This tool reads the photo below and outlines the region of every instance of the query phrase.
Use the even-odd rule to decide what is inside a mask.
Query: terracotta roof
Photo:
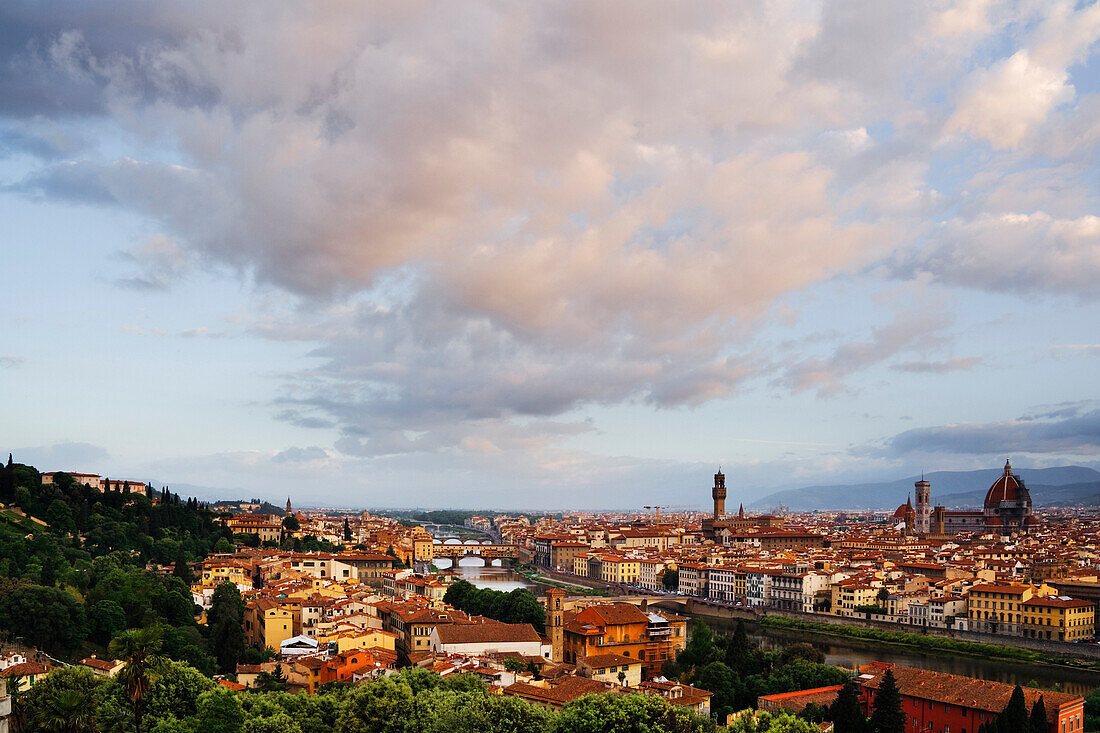
[[[533,701],[562,705],[572,700],[587,694],[606,692],[612,688],[606,683],[586,678],[573,676],[563,678],[561,682],[549,688],[538,687],[524,683],[518,682],[503,689],[504,694],[514,695]]]
[[[591,668],[599,668],[629,665],[638,665],[642,664],[642,660],[614,654],[597,654],[583,657],[579,660]]]
[[[0,677],[10,677],[16,675],[30,676],[49,673],[53,668],[48,665],[36,662],[24,662],[19,664],[13,665],[3,670],[0,670]]]
[[[438,627],[436,633],[441,644],[460,644],[510,642],[538,642],[542,639],[530,624],[508,624],[496,622],[488,623],[464,624],[452,624]]]
[[[899,690],[904,695],[929,701],[962,706],[999,714],[1006,707],[1014,689],[1014,685],[876,662],[860,668],[863,687],[877,689],[886,668],[892,668]],[[1029,710],[1042,697],[1044,701],[1049,721],[1054,722],[1061,707],[1077,703],[1083,704],[1082,696],[1023,687],[1025,702]]]

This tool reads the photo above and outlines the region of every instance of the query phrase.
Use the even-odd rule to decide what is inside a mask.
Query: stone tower
[[[285,516],[289,517],[293,514],[291,500],[289,496],[286,503],[286,509]]]
[[[930,483],[925,480],[922,475],[922,479],[915,483],[915,531],[919,534],[929,534],[931,530],[931,518]]]
[[[551,588],[546,591],[546,631],[551,643],[551,661],[562,664],[564,655],[563,602],[566,592],[558,588]]]
[[[714,519],[721,519],[725,514],[724,504],[726,497],[725,475],[720,471],[714,475],[714,486],[712,490],[712,497],[714,504],[713,515]]]

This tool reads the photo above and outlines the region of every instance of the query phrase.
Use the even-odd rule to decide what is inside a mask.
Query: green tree
[[[1046,711],[1044,699],[1041,695],[1032,708],[1029,720],[1029,733],[1049,733],[1049,724]]]
[[[703,717],[684,707],[673,705],[661,696],[635,694],[619,695],[599,694],[584,696],[567,704],[557,718],[555,730],[561,733],[616,733],[620,731],[658,731],[670,733],[708,733],[716,729],[715,723],[708,717]]]
[[[113,656],[125,663],[117,675],[117,681],[123,686],[127,698],[132,706],[136,731],[141,733],[145,702],[145,698],[151,687],[159,678],[164,665],[164,659],[159,655],[162,640],[160,627],[150,627],[123,632],[110,643],[110,651]]]
[[[405,733],[405,721],[411,717],[414,711],[414,692],[404,679],[396,680],[392,677],[384,677],[369,684],[356,687],[346,698],[344,707],[337,721],[336,733]]]
[[[10,719],[12,729],[17,732],[22,730],[27,712],[27,699],[30,688],[29,684],[22,674],[11,674],[6,679],[6,692],[9,698],[11,712]]]
[[[997,719],[997,725],[998,733],[1029,733],[1029,717],[1023,690],[1020,686],[1016,685],[1011,695],[1009,702]]]
[[[45,677],[40,679],[26,692],[25,701],[26,716],[32,730],[36,730],[65,733],[90,731],[94,730],[94,717],[97,711],[97,692],[101,683],[87,668],[67,667],[54,670]]]
[[[349,520],[345,516],[343,524],[343,535],[345,543],[350,543],[352,540],[352,531],[350,527]]]
[[[665,569],[661,576],[662,587],[667,591],[672,592],[678,591],[678,569]]]
[[[244,604],[238,589],[232,582],[224,581],[215,589],[212,599],[212,604],[207,616],[211,645],[216,657],[218,669],[224,674],[234,674],[244,646],[243,620]]]
[[[691,631],[691,637],[684,648],[680,653],[677,660],[681,665],[691,667],[702,667],[717,659],[719,649],[717,638],[711,629],[703,621],[696,621],[693,625]]]
[[[164,662],[157,679],[151,686],[145,699],[145,715],[148,722],[152,725],[164,720],[176,719],[182,721],[191,720],[198,712],[200,698],[204,693],[215,689],[215,683],[184,662]]]
[[[88,608],[87,617],[91,638],[99,643],[108,644],[113,638],[126,629],[126,618],[122,607],[114,601],[104,599],[93,604]]]
[[[734,704],[738,689],[739,680],[736,674],[729,666],[722,662],[712,662],[699,670],[693,679],[694,684],[712,693],[711,710],[718,720],[724,720],[727,715],[734,711]]]
[[[906,716],[902,709],[902,700],[892,670],[888,668],[882,677],[874,699],[872,713],[869,724],[871,733],[905,733]]]
[[[286,690],[287,679],[282,670],[281,664],[276,664],[273,672],[261,672],[257,677],[257,688],[264,692],[277,692]]]
[[[60,588],[31,585],[25,585],[17,588],[8,596],[0,600],[0,627],[8,631],[10,635],[23,637],[27,643],[55,654],[75,650],[87,636],[87,625],[84,608],[71,594]]]
[[[32,719],[39,728],[47,733],[89,733],[95,730],[95,713],[89,696],[73,689],[69,689],[47,699],[42,706],[36,709]]]
[[[47,508],[46,513],[45,520],[49,525],[51,530],[59,534],[71,534],[76,530],[72,512],[68,504],[60,498],[53,500]]]
[[[282,523],[283,529],[287,532],[296,532],[300,530],[300,523],[295,515],[291,514],[283,518]]]
[[[835,733],[866,733],[867,725],[867,720],[863,713],[858,694],[854,680],[849,679],[844,684],[829,709],[828,719],[834,723]]]
[[[746,710],[726,729],[732,733],[817,733],[817,726],[788,712],[784,712],[774,715],[767,712],[757,712]]]
[[[185,548],[181,544],[178,549],[175,558],[173,572],[173,576],[181,580],[185,585],[190,586],[195,582],[194,575],[191,568]]]

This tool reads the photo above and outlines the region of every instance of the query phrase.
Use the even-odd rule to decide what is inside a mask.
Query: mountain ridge
[[[921,476],[913,476],[889,481],[848,484],[816,485],[775,492],[745,505],[747,509],[764,512],[783,505],[794,511],[861,509],[866,510],[892,510],[905,503]],[[1039,469],[1018,469],[1014,471],[1028,485],[1035,506],[1077,506],[1081,502],[1100,494],[1100,471],[1082,466],[1063,466]],[[980,506],[989,487],[1003,471],[998,468],[967,471],[940,471],[924,474],[924,478],[930,482],[933,506],[942,505],[949,507]]]

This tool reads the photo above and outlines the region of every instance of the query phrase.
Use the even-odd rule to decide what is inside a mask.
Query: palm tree
[[[162,629],[158,626],[125,631],[111,641],[109,648],[110,652],[115,658],[125,662],[125,666],[119,671],[117,678],[124,688],[133,708],[136,733],[141,733],[141,728],[145,697],[151,687],[160,676],[160,671],[164,663],[164,658],[159,655],[162,642]]]
[[[10,700],[11,712],[11,726],[14,731],[21,731],[26,717],[26,700],[29,690],[29,686],[24,685],[24,676],[20,674],[13,674],[6,679],[6,690]]]
[[[77,689],[67,689],[45,699],[41,707],[34,714],[34,720],[41,729],[50,733],[88,733],[95,730],[95,712],[88,695]]]

